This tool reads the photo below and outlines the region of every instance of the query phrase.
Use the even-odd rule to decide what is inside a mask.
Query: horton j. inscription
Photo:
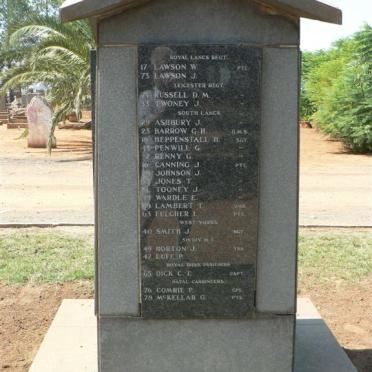
[[[138,47],[138,112],[140,167],[140,202],[141,292],[142,316],[148,317],[247,317],[254,309],[258,211],[258,151],[260,120],[260,97],[261,49],[246,46],[218,45],[153,45]]]

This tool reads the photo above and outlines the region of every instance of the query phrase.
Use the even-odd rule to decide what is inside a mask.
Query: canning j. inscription
[[[141,300],[143,317],[248,317],[254,310],[258,213],[258,155],[260,120],[260,99],[261,49],[238,45],[153,45],[138,47],[138,112],[140,167],[140,235],[141,261]]]

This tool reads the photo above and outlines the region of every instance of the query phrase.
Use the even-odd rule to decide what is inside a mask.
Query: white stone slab
[[[297,301],[297,314],[296,316],[297,320],[301,320],[314,319],[312,320],[318,319],[322,319],[320,314],[313,304],[309,298],[298,298]]]
[[[86,372],[97,372],[97,366],[96,319],[94,315],[93,300],[64,300],[42,344],[29,372]],[[355,368],[326,325],[318,312],[309,299],[299,299],[297,305],[298,309],[296,337],[295,368],[294,372],[356,372]],[[129,371],[133,372],[143,372],[141,371]]]
[[[64,300],[61,305],[43,341],[31,367],[28,372],[97,372],[97,334],[96,319],[94,315],[94,300]]]

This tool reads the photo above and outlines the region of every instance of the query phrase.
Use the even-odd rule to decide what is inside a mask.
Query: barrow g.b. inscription
[[[260,122],[260,97],[261,49],[246,46],[218,45],[153,45],[138,47],[138,118],[140,165],[140,228],[142,317],[245,317],[254,311],[258,210],[258,149]]]

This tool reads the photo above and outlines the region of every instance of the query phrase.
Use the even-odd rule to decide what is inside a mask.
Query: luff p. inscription
[[[152,45],[138,47],[138,111],[140,187],[141,308],[143,317],[166,317],[170,318],[189,317],[245,317],[254,311],[258,214],[258,154],[260,123],[260,101],[261,49],[238,45]]]

